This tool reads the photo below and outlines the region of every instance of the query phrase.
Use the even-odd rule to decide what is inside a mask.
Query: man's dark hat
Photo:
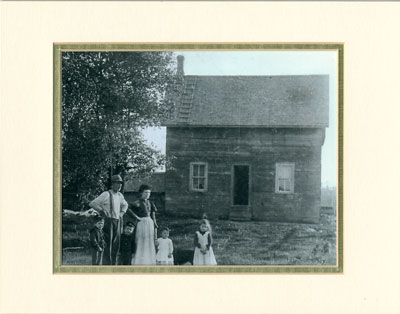
[[[116,182],[123,183],[123,181],[120,175],[113,175],[111,178],[111,182]]]
[[[134,227],[135,226],[133,222],[127,222],[125,226],[126,227]]]

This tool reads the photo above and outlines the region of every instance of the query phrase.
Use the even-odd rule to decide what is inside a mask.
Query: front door
[[[249,165],[234,165],[233,168],[233,205],[241,205],[248,206],[250,201],[249,196]]]

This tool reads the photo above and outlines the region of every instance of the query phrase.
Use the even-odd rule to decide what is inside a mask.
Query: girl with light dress
[[[211,232],[212,232],[211,226],[209,222],[205,217],[201,221],[199,229],[195,234],[194,241],[195,248],[193,261],[193,265],[217,265],[217,263],[213,252],[212,245],[212,236]]]
[[[168,227],[164,227],[162,228],[161,229],[161,237],[156,240],[156,245],[157,249],[156,262],[159,265],[174,265],[173,252],[173,243],[171,239],[169,239],[169,231]]]

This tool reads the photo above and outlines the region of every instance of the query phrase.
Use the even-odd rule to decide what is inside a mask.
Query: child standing
[[[131,265],[132,263],[132,255],[135,251],[135,238],[133,233],[135,225],[132,222],[128,222],[125,226],[123,232],[121,236],[120,251],[120,265]]]
[[[102,265],[102,263],[103,255],[106,244],[104,237],[103,229],[104,225],[104,218],[100,217],[96,217],[94,226],[90,231],[90,236],[89,236],[92,254],[92,265]]]
[[[203,218],[200,224],[199,232],[197,230],[194,239],[195,250],[194,252],[193,265],[217,265],[217,263],[213,252],[212,245],[211,225],[207,219]]]
[[[174,265],[173,255],[173,244],[171,239],[169,239],[169,231],[168,227],[165,227],[161,228],[161,238],[156,239],[156,246],[158,250],[156,257],[156,263],[159,265]]]

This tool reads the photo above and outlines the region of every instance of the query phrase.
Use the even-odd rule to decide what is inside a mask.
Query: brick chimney
[[[178,55],[177,58],[177,76],[184,76],[184,56],[180,55]]]

